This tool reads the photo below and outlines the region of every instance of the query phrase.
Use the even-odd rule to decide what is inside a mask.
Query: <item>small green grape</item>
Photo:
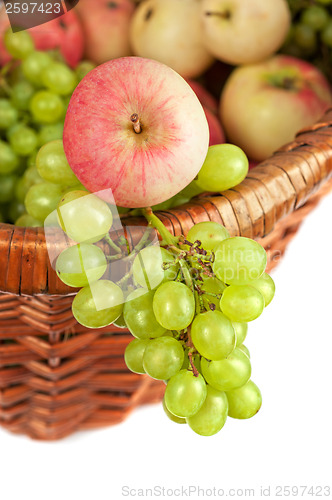
[[[32,38],[30,34],[26,31],[21,31],[14,33],[11,28],[8,28],[4,35],[4,43],[7,50],[15,59],[25,59],[34,49],[34,43]]]

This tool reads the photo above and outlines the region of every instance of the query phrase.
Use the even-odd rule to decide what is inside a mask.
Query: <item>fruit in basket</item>
[[[193,78],[202,74],[212,63],[214,58],[205,47],[203,41],[202,23],[200,15],[200,6],[201,0],[146,0],[137,7],[133,17],[130,32],[130,38],[133,50],[136,55],[157,60],[171,67],[185,78]]]
[[[219,144],[210,147],[208,153],[195,181],[196,185],[204,191],[218,192],[226,190],[236,186],[243,181],[247,174],[249,165],[248,160],[244,152],[238,147],[231,144]]]
[[[304,2],[300,0],[288,0],[289,5],[292,13],[292,25],[282,49],[282,53],[301,58],[307,60],[323,71],[331,82],[332,77],[331,64],[332,32],[332,24],[331,20],[332,10],[332,2],[329,0],[318,0],[310,2]]]
[[[289,30],[291,18],[289,9],[286,0],[252,0],[248,1],[238,0],[202,0],[201,13],[204,29],[204,42],[206,47],[216,58],[233,65],[246,64],[261,61],[272,55],[281,47]]]
[[[156,204],[171,198],[187,185],[197,174],[203,163],[208,149],[209,135],[208,126],[203,109],[191,88],[176,72],[159,62],[135,57],[130,57],[113,60],[94,69],[79,84],[71,99],[65,121],[64,134],[64,148],[69,164],[77,177],[89,191],[94,192],[111,188],[116,204],[122,207],[142,207]],[[88,115],[89,127],[85,126]]]
[[[7,216],[6,222],[17,223],[21,226],[41,226],[46,218],[55,208],[63,195],[73,189],[84,189],[68,165],[63,148],[62,141],[65,111],[71,94],[78,81],[86,75],[94,66],[90,61],[83,61],[73,70],[64,63],[59,61],[59,55],[53,53],[34,50],[34,42],[28,31],[13,33],[10,28],[5,34],[4,41],[9,52],[14,57],[21,57],[14,64],[3,68],[0,80],[0,128],[1,132],[0,151],[0,171],[2,188],[0,195],[0,212]],[[38,148],[44,146],[38,155]]]
[[[46,23],[28,30],[34,41],[37,50],[45,51],[59,49],[66,62],[72,67],[75,67],[82,58],[84,45],[84,39],[82,29],[77,17],[73,11],[69,11],[64,15]],[[3,36],[5,32],[10,25],[5,9],[0,12],[0,66],[5,64],[11,60],[11,56],[6,49],[3,42]]]
[[[216,114],[218,113],[219,105],[217,99],[202,85],[198,82],[194,80],[188,79],[187,82],[193,90],[197,96],[202,105],[205,109],[209,109],[212,113]]]
[[[220,144],[225,142],[225,137],[223,129],[219,119],[216,115],[218,115],[218,111],[219,105],[217,101],[214,96],[207,91],[199,82],[188,79],[187,82],[193,90],[197,96],[203,107],[207,120],[209,127],[210,135],[210,139],[209,146],[213,145]]]
[[[203,106],[204,111],[205,113],[209,128],[210,136],[209,146],[211,146],[221,144],[225,142],[225,135],[219,118],[215,114],[210,111],[210,109]]]
[[[295,135],[300,129],[311,125],[322,116],[331,103],[331,92],[329,84],[323,74],[316,68],[305,61],[288,56],[278,55],[264,62],[235,69],[222,92],[220,110],[222,122],[229,140],[245,150],[249,157],[259,161],[268,158],[277,149],[293,139]]]
[[[130,23],[135,7],[131,0],[80,0],[77,6],[76,11],[81,21],[85,40],[85,54],[87,58],[98,64],[100,64],[112,59],[131,55],[131,49],[129,39],[129,31]]]

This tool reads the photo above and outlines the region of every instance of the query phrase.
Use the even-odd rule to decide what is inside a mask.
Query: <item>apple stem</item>
[[[217,16],[227,20],[231,18],[232,15],[230,11],[228,10],[221,12],[213,12],[209,11],[205,12],[205,15],[208,16]]]
[[[140,134],[142,131],[142,129],[138,114],[137,113],[133,113],[130,118],[132,123],[133,123],[133,127],[136,134]]]

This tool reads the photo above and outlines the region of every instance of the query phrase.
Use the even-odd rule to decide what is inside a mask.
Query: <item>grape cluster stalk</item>
[[[275,288],[273,280],[265,271],[267,259],[265,250],[256,241],[242,237],[231,237],[225,227],[214,222],[201,222],[192,227],[186,236],[175,237],[169,232],[149,207],[141,210],[148,223],[147,230],[134,249],[128,254],[129,243],[124,236],[121,241],[112,241],[109,235],[113,222],[113,214],[110,206],[93,194],[78,190],[65,194],[57,208],[57,222],[73,243],[59,255],[56,262],[56,270],[59,277],[67,285],[81,288],[73,300],[72,311],[77,321],[88,328],[101,328],[111,324],[128,329],[134,337],[125,350],[125,363],[133,373],[145,374],[166,384],[163,406],[166,414],[173,422],[186,423],[196,433],[205,436],[213,435],[220,431],[228,417],[244,419],[254,416],[261,407],[262,399],[260,391],[251,378],[250,353],[243,343],[247,335],[248,323],[258,318],[274,296]],[[124,274],[116,281],[106,272],[109,262],[126,263]],[[161,238],[160,245],[149,238],[151,228],[158,231]],[[104,253],[105,243],[109,244],[109,253]]]

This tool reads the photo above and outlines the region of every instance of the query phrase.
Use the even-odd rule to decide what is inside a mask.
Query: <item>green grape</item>
[[[38,134],[38,142],[40,146],[42,146],[52,141],[58,140],[62,140],[63,134],[63,130],[64,126],[62,121],[57,123],[42,126]]]
[[[227,358],[216,361],[209,361],[204,358],[201,361],[202,374],[208,384],[220,391],[227,391],[235,389],[244,385],[250,379],[251,373],[251,366],[249,358],[243,351],[238,348],[236,348]]]
[[[163,334],[163,337],[165,337],[165,336],[174,338],[174,335],[172,331],[168,330]]]
[[[153,304],[154,292],[143,289],[137,289],[129,294],[124,305],[124,319],[128,329],[129,329],[133,336],[140,339],[161,337],[165,332],[167,330],[158,323],[153,310]]]
[[[29,214],[30,215],[38,220],[44,221],[47,216],[53,211],[55,210],[61,198],[62,194],[61,188],[57,185],[45,182],[33,185],[29,189],[25,198],[25,203],[26,209]]]
[[[173,255],[167,250],[158,246],[148,246],[140,251],[133,261],[133,275],[136,282],[140,285],[151,290],[156,288],[157,286],[166,281],[175,279],[177,275],[179,267],[177,263],[172,264],[175,260]],[[168,269],[163,270],[163,263],[171,264]]]
[[[152,208],[155,213],[155,211],[159,211],[168,210],[172,205],[172,198],[168,199],[163,202],[158,204],[151,207]]]
[[[17,109],[21,111],[25,111],[29,110],[30,101],[35,92],[34,88],[29,82],[24,80],[17,83],[13,86],[11,94],[11,102]]]
[[[144,374],[145,372],[143,365],[143,357],[147,346],[152,342],[148,339],[133,339],[127,346],[125,350],[124,356],[125,362],[129,370],[135,373]]]
[[[250,352],[248,348],[243,344],[242,344],[238,346],[238,350],[239,348],[250,360]]]
[[[215,222],[200,222],[192,227],[187,234],[186,238],[189,242],[193,243],[196,241],[200,241],[203,249],[207,251],[214,251],[220,242],[231,237],[230,236],[226,228],[219,224]]]
[[[27,193],[32,185],[44,182],[38,173],[37,168],[32,166],[28,168],[24,173],[23,177],[18,180],[15,187],[15,196],[18,201],[24,202]]]
[[[321,34],[321,41],[330,48],[332,48],[332,20],[331,20],[324,29]]]
[[[20,156],[29,156],[34,151],[38,144],[38,139],[35,130],[29,127],[23,125],[19,125],[10,133],[9,137],[9,141],[12,148],[15,153]]]
[[[16,183],[14,193],[17,200],[24,203],[25,198],[27,193],[29,189],[29,187],[23,177],[22,177],[18,179]]]
[[[72,93],[77,85],[78,81],[74,71],[73,71],[67,66],[63,63],[57,62],[53,62],[43,69],[42,74],[42,81],[45,86],[50,90],[56,94],[63,95],[67,95]]]
[[[249,163],[245,153],[237,146],[229,144],[218,145],[210,146],[204,163],[198,174],[197,180],[197,184],[201,189],[205,191],[220,192],[234,187],[242,182],[248,173]]]
[[[44,181],[39,174],[37,167],[35,165],[31,165],[30,167],[29,165],[23,176],[25,180],[29,185],[29,186],[40,183],[44,182]]]
[[[10,173],[14,171],[18,168],[19,164],[19,160],[16,154],[8,144],[7,142],[0,140],[0,173],[1,175]]]
[[[259,389],[253,381],[249,380],[245,385],[240,388],[230,391],[226,393],[227,398],[229,407],[228,414],[230,417],[240,419],[247,419],[252,417],[258,412],[261,407],[262,403],[262,397],[261,393]]]
[[[34,168],[36,168],[36,164],[37,150],[35,150],[27,159],[26,163],[27,169]],[[39,177],[41,180],[40,176]]]
[[[259,278],[264,272],[267,262],[267,257],[264,248],[257,242],[248,238],[240,237],[234,237],[222,241],[218,246],[215,252],[215,260],[213,264],[213,271],[220,280],[228,284],[243,285]]]
[[[5,175],[1,175],[0,178],[0,203],[7,203],[11,201],[13,199],[15,190],[15,187],[18,177],[12,174],[7,174]]]
[[[220,360],[226,357],[234,350],[236,342],[236,337],[234,329],[230,320],[223,315],[220,311],[209,311],[196,316],[192,324],[191,333],[192,342],[199,353],[206,358],[213,360]]]
[[[178,195],[173,196],[170,200],[171,204],[170,206],[171,208],[183,205],[189,202],[190,200],[190,198],[181,194],[181,193],[176,194]]]
[[[173,414],[179,417],[190,417],[196,414],[202,406],[205,400],[207,393],[207,387],[202,375],[195,376],[191,371],[182,370],[168,380],[165,395],[165,403],[168,410]]]
[[[190,428],[196,433],[203,436],[210,436],[214,435],[220,431],[226,422],[228,414],[228,402],[226,394],[223,392],[218,391],[207,384],[207,396],[200,410],[194,415],[186,419],[187,422]]]
[[[330,5],[332,4],[332,0],[316,0],[317,3],[324,5]]]
[[[78,81],[81,81],[89,72],[95,68],[95,64],[90,61],[82,61],[76,66],[75,70]]]
[[[188,184],[183,190],[178,193],[181,194],[181,195],[190,199],[205,191],[198,186],[196,181],[195,180]]]
[[[101,328],[109,325],[115,321],[121,314],[123,309],[123,293],[120,287],[111,281],[105,280],[99,280],[86,287],[82,288],[75,297],[72,304],[72,311],[75,318],[79,323],[88,328]]]
[[[145,350],[143,358],[143,366],[146,373],[151,377],[158,380],[167,380],[169,379],[181,370],[184,358],[184,351],[181,342],[169,336],[164,336],[159,338],[151,340]]]
[[[306,50],[313,52],[316,50],[317,43],[317,39],[315,31],[311,27],[306,24],[297,24],[294,28],[294,40],[299,47]]]
[[[182,283],[172,281],[164,283],[159,287],[155,293],[153,300],[153,310],[157,320],[162,326],[168,330],[175,330],[179,331],[188,327],[192,321],[195,313],[195,301],[193,293],[187,286]]]
[[[12,127],[18,120],[18,112],[8,99],[4,98],[0,98],[0,130],[6,130]]]
[[[162,405],[163,409],[167,417],[172,421],[179,424],[186,424],[186,419],[181,417],[178,417],[170,412],[166,406],[164,399],[163,398]]]
[[[116,320],[112,323],[117,327],[123,329],[127,329],[127,327],[126,323],[124,319],[123,313],[122,313],[117,320]]]
[[[40,176],[47,181],[66,186],[77,186],[78,180],[69,165],[64,150],[62,140],[57,140],[48,143],[41,147],[37,155],[36,164]]]
[[[14,33],[9,27],[5,32],[3,41],[7,50],[12,57],[16,59],[25,59],[34,49],[34,43],[32,38],[30,34],[26,31],[21,31]]]
[[[62,101],[64,105],[66,113],[71,99],[71,95],[67,95],[69,96],[62,96]]]
[[[58,122],[63,116],[65,112],[65,107],[61,99],[58,95],[48,91],[42,90],[34,94],[34,95],[30,102],[30,110],[36,122],[43,124],[48,124]]]
[[[310,27],[315,31],[321,31],[325,27],[329,20],[329,15],[328,11],[324,8],[317,5],[312,5],[303,11],[301,15],[301,22],[306,25]]]
[[[275,285],[273,280],[270,275],[266,274],[268,273],[263,273],[263,275],[258,279],[251,282],[250,285],[258,290],[262,295],[264,299],[265,305],[266,306],[270,304],[275,294]]]
[[[85,191],[78,190],[74,190],[65,194],[61,199],[57,208],[57,212],[61,228],[65,231],[70,238],[78,242],[94,243],[99,241],[107,235],[113,223],[113,216],[111,210],[105,202],[96,196]]]
[[[48,53],[40,51],[35,51],[30,53],[27,58],[23,61],[22,66],[22,70],[24,75],[29,82],[38,87],[42,87],[42,73],[45,68],[52,63],[52,58]]]
[[[254,320],[260,316],[265,306],[264,298],[260,292],[255,288],[249,285],[238,286],[236,285],[230,285],[224,292],[220,302],[221,311],[232,321],[241,322],[249,322]]]
[[[15,225],[17,226],[24,227],[42,227],[43,225],[42,221],[40,221],[36,219],[28,214],[23,214],[15,221]]]
[[[246,338],[247,335],[248,327],[247,323],[242,323],[234,322],[233,320],[232,324],[236,334],[236,347],[237,347],[243,343]]]
[[[25,213],[25,205],[17,200],[12,200],[8,208],[8,212],[9,218],[13,223],[22,215]]]
[[[220,310],[220,299],[222,294],[226,287],[227,286],[218,279],[219,278],[211,277],[207,276],[203,274],[201,277],[203,281],[197,283],[202,291],[206,293],[202,295],[203,302],[209,309],[209,304],[211,303],[215,305],[216,310]],[[219,298],[214,296],[215,295],[221,296]],[[214,295],[208,295],[212,293]]]
[[[107,263],[106,258],[102,250],[95,245],[82,243],[68,248],[59,255],[56,262],[56,271],[59,278],[67,285],[73,287],[82,287],[87,286],[95,281],[99,280],[104,274],[107,268]]]

